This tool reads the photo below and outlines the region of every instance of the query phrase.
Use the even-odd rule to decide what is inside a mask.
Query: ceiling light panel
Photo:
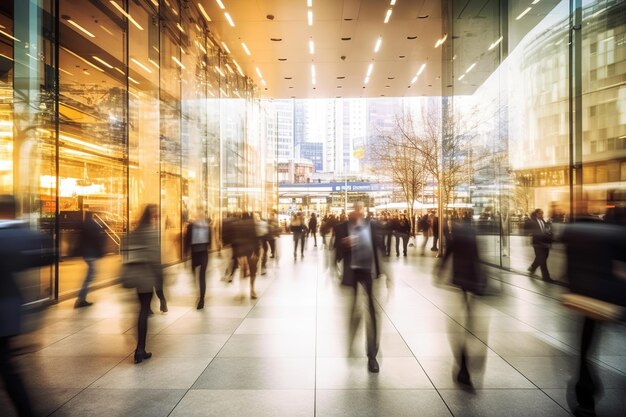
[[[220,0],[216,0],[216,2],[221,9],[224,10],[225,8],[225,7],[222,1]]]
[[[382,37],[379,37],[376,42],[374,49],[374,53],[378,53],[378,52],[380,49],[382,42]]]
[[[116,1],[112,0],[109,2],[123,15],[134,25],[140,30],[144,30],[142,26],[128,13],[116,2]]]
[[[388,23],[392,14],[392,8],[388,9],[385,16],[384,21],[385,24]]]
[[[209,22],[211,22],[212,21],[208,14],[200,2],[197,3],[198,7],[198,8],[204,18]]]
[[[242,42],[241,45],[244,50],[246,53],[246,54],[250,56],[251,54],[251,53],[246,44],[244,43],[246,42]]]
[[[228,12],[224,12],[224,14],[227,20],[231,27],[235,27],[235,24],[233,20]]]

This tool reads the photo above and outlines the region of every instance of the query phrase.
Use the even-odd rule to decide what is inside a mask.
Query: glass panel
[[[59,294],[69,294],[79,289],[86,274],[86,264],[82,259],[80,235],[83,220],[87,211],[94,213],[94,218],[106,236],[104,250],[107,255],[97,261],[95,284],[113,280],[118,275],[120,238],[125,233],[127,224],[126,191],[126,105],[127,99],[125,69],[125,23],[120,12],[110,3],[103,4],[73,0],[62,0],[59,6],[61,15],[59,46],[59,185],[60,259]]]

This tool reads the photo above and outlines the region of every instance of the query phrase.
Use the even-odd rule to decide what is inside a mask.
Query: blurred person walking
[[[314,241],[314,247],[317,247],[317,232],[318,222],[317,217],[315,213],[312,213],[309,220],[308,225],[308,230],[310,234],[312,234]]]
[[[425,248],[427,244],[428,241],[430,228],[429,216],[428,212],[421,217],[420,222],[420,228],[422,232],[423,236],[423,240],[421,250],[421,255],[424,256],[425,254]]]
[[[350,334],[349,342],[351,347],[360,321],[360,315],[357,309],[357,297],[358,283],[363,287],[367,295],[368,311],[368,320],[366,320],[366,327],[368,370],[374,373],[379,372],[379,365],[376,358],[378,352],[379,342],[376,314],[373,297],[373,274],[380,275],[380,267],[375,236],[375,232],[372,228],[372,224],[364,218],[365,214],[363,202],[357,202],[347,221],[338,224],[335,228],[336,257],[343,259],[343,269],[342,284],[354,288],[354,296],[349,328]]]
[[[89,287],[95,276],[96,272],[95,264],[98,259],[102,258],[104,254],[105,236],[101,226],[95,220],[91,211],[86,211],[85,216],[80,235],[80,248],[83,258],[87,265],[87,272],[75,303],[74,308],[90,307],[93,303],[86,300]]]
[[[26,387],[23,381],[18,368],[13,359],[12,341],[21,331],[22,308],[23,300],[16,277],[16,273],[28,268],[51,264],[53,260],[52,252],[46,253],[42,251],[45,237],[39,233],[28,229],[28,223],[16,220],[17,206],[15,198],[10,195],[0,195],[0,373],[7,393],[17,412],[20,417],[33,416],[34,413]]]
[[[191,253],[191,271],[195,278],[195,271],[199,268],[198,282],[199,284],[199,299],[197,305],[197,309],[199,310],[204,308],[206,289],[206,274],[209,256],[208,254],[211,243],[211,235],[210,222],[206,212],[198,211],[195,220],[189,223],[185,236],[184,246],[186,254]]]
[[[269,246],[271,253],[270,258],[276,258],[276,241],[280,236],[280,227],[278,219],[278,214],[276,210],[272,210],[271,214],[268,220],[268,224],[269,232],[268,237],[266,242]]]
[[[542,279],[547,282],[552,282],[547,266],[547,261],[552,241],[552,233],[550,224],[545,222],[543,218],[543,210],[538,208],[533,213],[530,220],[526,223],[527,231],[531,236],[531,242],[535,255],[535,259],[527,271],[532,275],[535,273],[536,269],[540,268]]]
[[[268,256],[269,247],[270,233],[268,222],[261,217],[259,213],[255,213],[254,217],[256,234],[258,241],[259,247],[257,251],[261,258],[261,275],[266,275],[266,268]]]
[[[468,365],[467,342],[468,331],[473,332],[473,317],[471,313],[472,300],[475,295],[484,295],[486,284],[485,276],[481,271],[476,233],[471,223],[471,214],[467,213],[461,221],[455,221],[452,226],[451,236],[444,256],[439,264],[439,276],[441,277],[446,262],[452,255],[452,276],[451,283],[461,290],[463,300],[466,332],[459,334],[455,332],[449,332],[449,337],[459,370],[456,376],[457,382],[468,387],[472,386]],[[476,361],[482,360],[481,366],[484,366],[484,357]],[[461,340],[454,339],[461,336]]]
[[[400,240],[402,240],[403,256],[406,257],[407,255],[407,251],[409,238],[411,231],[411,224],[405,214],[401,214],[396,226],[396,247],[395,245],[396,252],[396,256],[399,257],[399,248]]]
[[[433,244],[430,250],[434,252],[438,252],[438,245],[437,247],[439,236],[439,220],[438,216],[434,213],[432,213],[430,223],[432,231],[433,240]]]
[[[290,226],[290,230],[293,234],[294,248],[294,260],[297,260],[298,243],[300,243],[300,250],[301,258],[303,258],[305,238],[306,227],[304,223],[303,213],[299,212],[293,216],[291,222]]]
[[[257,269],[257,265],[259,257],[259,244],[254,220],[250,213],[244,212],[241,219],[234,223],[233,244],[234,255],[238,260],[244,258],[246,262],[250,277],[250,296],[252,300],[257,298],[255,290],[255,282]],[[245,278],[246,274],[242,272],[241,277]]]
[[[123,271],[124,281],[132,283],[123,285],[136,288],[140,308],[137,323],[137,345],[134,354],[134,362],[137,364],[151,357],[152,353],[146,351],[146,343],[148,324],[147,318],[151,312],[150,305],[155,288],[161,302],[161,310],[167,313],[167,308],[163,294],[163,268],[161,262],[158,228],[158,205],[149,203],[145,208],[135,230],[130,233],[126,250],[127,254]]]
[[[612,213],[608,212],[606,218],[612,219],[616,224],[608,224],[590,216],[577,218],[575,223],[566,224],[561,239],[566,246],[567,264],[566,272],[571,292],[584,297],[575,297],[585,301],[582,308],[576,308],[584,314],[582,331],[580,338],[580,349],[579,372],[574,385],[574,391],[577,404],[571,404],[574,415],[580,417],[595,416],[596,398],[600,390],[599,374],[595,373],[594,361],[590,360],[590,351],[598,337],[597,333],[601,322],[614,319],[626,320],[625,310],[626,304],[626,282],[617,274],[618,264],[626,262],[626,227],[619,225]],[[606,305],[610,307],[621,306],[621,317],[599,317],[597,304]],[[591,307],[587,310],[585,304]]]

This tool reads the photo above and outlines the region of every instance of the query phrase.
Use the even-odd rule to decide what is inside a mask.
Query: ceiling
[[[326,0],[313,0],[309,8],[306,0],[222,0],[223,10],[216,0],[200,0],[211,20],[208,24],[210,30],[217,39],[224,42],[245,73],[259,86],[263,96],[275,98],[311,98],[403,96],[441,96],[441,48],[435,48],[436,41],[442,37],[441,0]],[[364,84],[370,62],[373,64],[369,82]],[[413,85],[412,80],[425,62],[426,66]],[[388,24],[383,23],[388,9],[393,9]],[[374,49],[379,36],[382,40],[379,51],[375,54]],[[314,42],[315,51],[312,55],[309,50],[309,39]],[[230,14],[235,26],[231,27],[224,13]],[[308,24],[308,10],[313,14],[312,26]],[[315,66],[315,86],[312,82],[312,65]],[[247,54],[241,45],[243,41],[252,54]],[[257,72],[256,67],[261,72],[265,85]]]

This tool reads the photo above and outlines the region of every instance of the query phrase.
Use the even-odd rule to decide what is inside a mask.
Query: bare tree
[[[390,175],[392,181],[400,187],[407,206],[408,214],[411,224],[411,234],[415,235],[415,207],[414,203],[421,193],[425,184],[426,178],[425,165],[421,154],[417,148],[410,145],[414,139],[408,137],[409,131],[405,126],[412,121],[408,115],[396,115],[395,125],[393,131],[389,133],[380,134],[368,148],[369,160],[372,161],[371,168],[378,172]]]

